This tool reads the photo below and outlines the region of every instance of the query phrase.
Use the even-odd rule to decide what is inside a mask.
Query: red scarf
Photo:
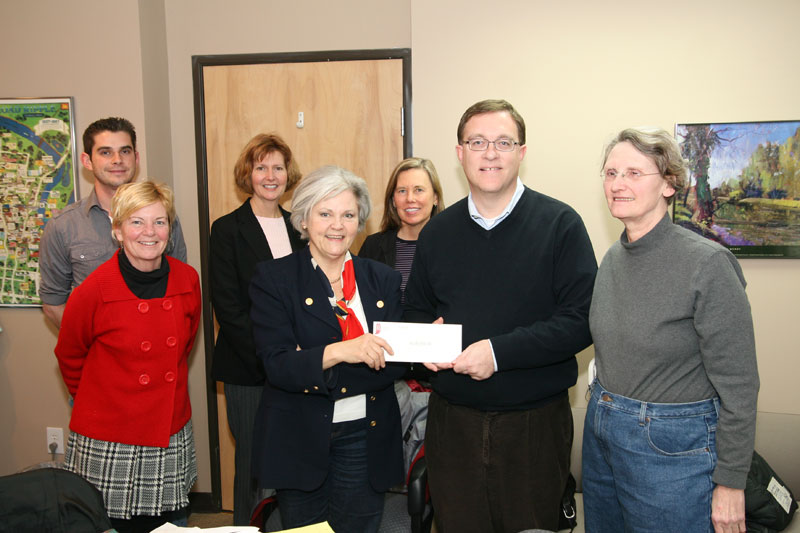
[[[356,338],[364,334],[364,330],[357,317],[354,311],[348,307],[348,302],[354,297],[356,290],[356,282],[351,258],[345,262],[342,278],[343,298],[337,301],[337,307],[334,309],[339,320],[339,324],[342,331],[343,340],[348,340]]]

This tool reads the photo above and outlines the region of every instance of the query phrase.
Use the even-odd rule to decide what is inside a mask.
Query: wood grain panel
[[[382,213],[381,200],[391,170],[402,158],[401,116],[402,102],[402,60],[387,60],[222,66],[204,68],[208,168],[209,176],[209,212],[211,221],[232,210],[245,199],[234,190],[232,168],[243,146],[257,133],[274,131],[283,137],[291,147],[304,174],[322,165],[333,164],[347,168],[367,180],[373,201],[374,211],[368,222],[367,233],[376,232]],[[305,114],[305,125],[302,129],[295,126],[300,111]]]

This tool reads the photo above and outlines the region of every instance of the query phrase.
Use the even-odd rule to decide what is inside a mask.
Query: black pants
[[[539,408],[519,411],[488,412],[451,404],[434,392],[430,399],[425,446],[430,488],[438,531],[442,533],[515,533],[527,529],[558,530],[560,503],[570,467],[570,457],[573,435],[573,420],[567,394]]]
[[[253,386],[225,384],[224,389],[227,405],[228,424],[235,441],[234,513],[234,525],[241,526],[249,526],[252,510],[260,502],[256,500],[258,492],[251,468],[251,460],[253,452],[253,428],[263,388],[262,386]]]

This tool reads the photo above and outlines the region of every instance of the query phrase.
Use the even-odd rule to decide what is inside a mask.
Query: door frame
[[[211,302],[208,261],[210,245],[210,230],[208,188],[208,168],[206,156],[206,134],[204,80],[204,68],[215,66],[254,65],[260,64],[401,59],[403,83],[403,156],[408,157],[412,154],[411,71],[411,48],[389,49],[297,52],[211,55],[197,55],[192,57],[198,204],[198,215],[200,231],[201,275],[207,406],[212,491],[210,495],[197,495],[193,502],[197,508],[218,512],[222,506],[222,498],[219,427],[216,383],[211,374],[212,355],[214,348],[214,320]]]

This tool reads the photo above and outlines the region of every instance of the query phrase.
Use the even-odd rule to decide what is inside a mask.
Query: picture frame
[[[800,258],[800,120],[714,123],[678,123],[675,127],[675,137],[689,166],[688,184],[685,190],[676,194],[673,204],[673,222],[724,245],[739,258]]]
[[[0,226],[0,306],[13,307],[31,307],[42,305],[38,294],[39,282],[39,245],[46,222],[56,216],[78,197],[74,106],[73,97],[27,98],[0,98],[0,206],[2,212]]]

